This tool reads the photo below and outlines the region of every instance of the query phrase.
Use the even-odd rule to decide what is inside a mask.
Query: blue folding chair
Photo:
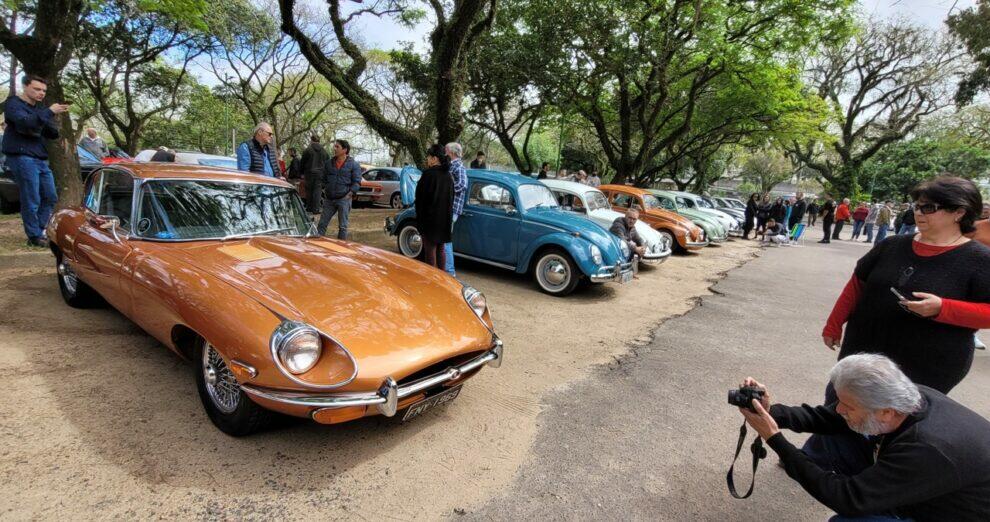
[[[805,223],[797,223],[792,227],[789,238],[791,244],[797,244],[805,231],[806,227]]]

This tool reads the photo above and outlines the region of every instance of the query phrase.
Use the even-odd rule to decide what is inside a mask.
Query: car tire
[[[11,214],[17,212],[19,208],[19,203],[10,201],[5,198],[1,193],[0,196],[0,214]]]
[[[402,204],[401,193],[397,192],[392,194],[390,198],[390,207],[393,209],[402,209]]]
[[[211,345],[203,339],[198,339],[194,353],[195,376],[200,397],[205,410],[212,423],[223,432],[234,437],[244,436],[260,431],[269,425],[275,414],[254,403],[240,387],[222,355]]]
[[[584,276],[571,257],[566,251],[556,248],[552,248],[543,251],[535,258],[532,269],[534,280],[541,291],[550,295],[561,297],[568,295],[574,291]]]
[[[686,248],[685,248],[678,242],[676,237],[673,233],[668,230],[664,229],[655,229],[661,236],[666,236],[670,238],[671,242],[671,249],[672,253],[682,253],[686,252]]]
[[[83,309],[95,307],[102,304],[103,300],[95,290],[80,279],[75,273],[70,264],[61,253],[56,253],[56,276],[58,280],[59,288],[63,299],[70,307]]]
[[[411,221],[406,221],[400,227],[397,236],[397,243],[399,251],[406,257],[415,259],[419,258],[422,252],[422,239],[418,231],[416,223]]]

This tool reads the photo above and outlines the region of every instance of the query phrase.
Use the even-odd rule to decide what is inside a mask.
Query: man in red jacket
[[[835,212],[835,226],[832,239],[840,240],[840,233],[845,223],[849,220],[851,213],[849,207],[850,200],[848,198],[844,198],[841,203],[837,208]]]

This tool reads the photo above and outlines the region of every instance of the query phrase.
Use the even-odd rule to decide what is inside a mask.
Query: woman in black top
[[[764,195],[762,200],[758,206],[756,215],[757,219],[757,233],[762,233],[765,229],[766,223],[770,216],[771,207],[772,207],[770,200],[769,195]]]
[[[453,180],[449,173],[448,160],[443,146],[435,143],[427,151],[427,169],[423,171],[422,176],[417,184],[414,201],[417,224],[422,240],[423,259],[427,264],[444,270],[446,259],[443,244],[451,241],[453,202]]]
[[[784,205],[783,198],[778,197],[774,202],[770,210],[770,218],[774,219],[778,223],[783,223],[785,219],[786,215],[786,209]]]
[[[753,228],[758,208],[758,199],[759,197],[757,193],[753,193],[747,202],[744,214],[744,226],[743,224],[744,239],[749,239],[749,235]]]

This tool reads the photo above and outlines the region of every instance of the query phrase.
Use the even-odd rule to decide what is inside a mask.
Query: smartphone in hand
[[[913,300],[907,298],[894,287],[890,287],[891,292],[899,299],[899,304],[901,308],[910,313],[919,317],[923,317],[921,315],[915,312],[908,308],[905,304],[906,303]]]
[[[894,287],[890,287],[890,291],[901,301],[909,301],[909,299],[902,294]]]

